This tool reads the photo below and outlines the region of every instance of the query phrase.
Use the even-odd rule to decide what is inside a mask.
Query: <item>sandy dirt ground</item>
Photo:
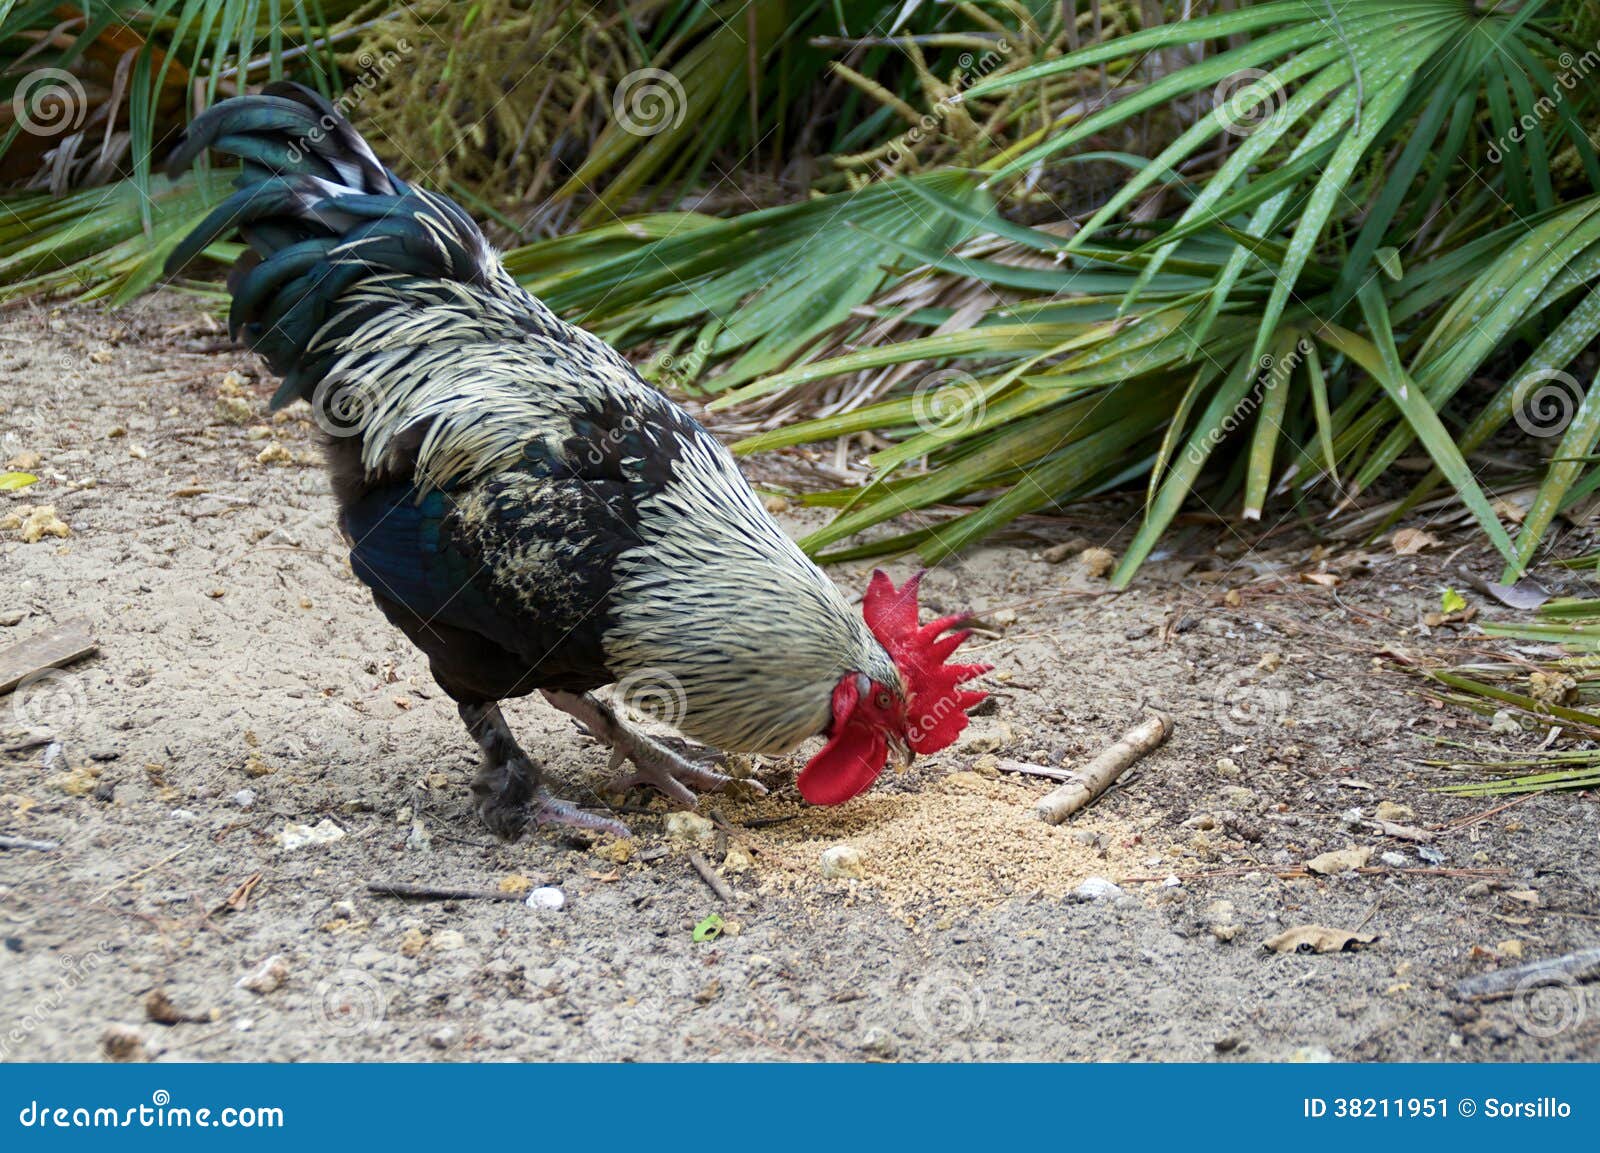
[[[1188,526],[1129,593],[1112,595],[1090,565],[1042,559],[1052,541],[1124,547],[1130,503],[1078,511],[929,574],[927,608],[975,610],[986,627],[973,646],[997,667],[992,701],[963,742],[838,810],[804,809],[785,760],[755,765],[773,796],[703,801],[718,823],[697,851],[722,870],[734,899],[725,905],[696,872],[653,797],[627,798],[633,841],[593,841],[546,829],[499,844],[474,823],[466,792],[476,755],[450,704],[348,570],[307,411],[266,414],[271,384],[190,298],[158,297],[116,315],[85,307],[12,311],[0,318],[0,463],[20,456],[41,483],[0,497],[0,514],[47,504],[71,534],[32,541],[0,531],[0,648],[79,615],[90,619],[99,654],[0,700],[0,834],[60,842],[54,851],[0,850],[0,1057],[7,1059],[565,1059],[1561,1060],[1600,1054],[1600,994],[1582,986],[1469,1005],[1452,997],[1454,983],[1495,967],[1600,944],[1600,808],[1591,794],[1540,795],[1511,806],[1432,791],[1461,777],[1436,766],[1441,739],[1533,745],[1490,733],[1486,719],[1435,702],[1399,659],[1456,659],[1494,646],[1468,629],[1425,627],[1451,572],[1496,568],[1469,538],[1404,558],[1384,544],[1321,551],[1294,525],[1249,544],[1220,522]],[[1048,828],[1028,812],[1052,782],[996,771],[1002,761],[1077,765],[1151,708],[1171,711],[1175,736],[1074,822]],[[601,804],[605,754],[541,702],[510,705],[510,722],[568,797]],[[1377,935],[1365,949],[1325,955],[1268,952],[1264,940],[1305,922]],[[491,891],[520,899],[397,900],[368,890],[386,881]],[[1364,871],[1310,877],[1302,862],[1351,845],[1374,852]],[[861,878],[823,878],[817,858],[838,843],[860,850]],[[1383,836],[1366,824],[1380,805],[1431,839]],[[1075,898],[1091,876],[1117,883],[1121,896]],[[561,908],[529,907],[529,886],[560,889]],[[694,928],[715,912],[721,935],[696,941]],[[297,846],[294,825],[335,837]],[[836,579],[859,590],[866,572],[843,568]]]

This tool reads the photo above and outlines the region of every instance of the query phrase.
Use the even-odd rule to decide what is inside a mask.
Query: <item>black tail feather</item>
[[[410,186],[382,165],[368,145],[328,101],[300,85],[277,82],[258,95],[225,100],[193,120],[168,162],[168,172],[176,176],[209,149],[244,161],[236,192],[215,208],[177,247],[166,264],[170,276],[214,242],[236,234],[251,248],[230,274],[230,332],[261,354],[285,380],[272,402],[275,408],[298,396],[309,399],[331,356],[310,354],[312,338],[323,328],[339,295],[361,280],[378,274],[484,283],[492,275],[495,257],[474,221],[453,202]]]

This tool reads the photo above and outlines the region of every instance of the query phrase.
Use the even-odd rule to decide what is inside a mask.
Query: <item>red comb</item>
[[[953,615],[919,625],[918,589],[922,573],[915,574],[898,590],[886,573],[875,570],[863,601],[863,617],[874,635],[894,659],[907,688],[909,741],[916,753],[929,754],[951,745],[968,723],[967,710],[986,698],[986,693],[960,689],[958,685],[989,671],[992,666],[946,664],[946,660],[971,634],[965,629],[941,636],[963,618]]]

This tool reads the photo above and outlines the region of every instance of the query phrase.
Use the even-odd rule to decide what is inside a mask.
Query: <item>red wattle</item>
[[[803,798],[813,805],[835,805],[848,800],[867,790],[879,776],[887,760],[887,741],[880,732],[853,727],[842,727],[803,768],[797,778],[797,786]]]

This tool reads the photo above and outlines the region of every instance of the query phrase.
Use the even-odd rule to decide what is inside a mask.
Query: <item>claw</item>
[[[620,721],[611,708],[588,694],[574,694],[545,690],[544,694],[550,702],[576,719],[593,735],[611,746],[610,768],[614,773],[626,761],[633,762],[634,770],[615,779],[610,787],[621,792],[640,785],[649,785],[679,805],[693,809],[697,801],[696,790],[703,792],[721,791],[735,783],[763,795],[767,790],[757,781],[741,781],[691,761]]]
[[[684,807],[694,808],[698,800],[697,792],[719,792],[738,782],[734,778],[690,761],[668,748],[642,735],[631,733],[627,738],[618,742],[613,749],[610,768],[614,771],[625,761],[633,761],[634,770],[617,778],[611,785],[614,790],[624,792],[631,788],[647,784]],[[760,793],[767,792],[759,782],[747,781],[745,785]]]
[[[628,827],[618,820],[583,810],[572,803],[540,790],[535,797],[531,812],[532,821],[540,825],[553,824],[592,831],[622,838],[631,838],[632,834]]]

